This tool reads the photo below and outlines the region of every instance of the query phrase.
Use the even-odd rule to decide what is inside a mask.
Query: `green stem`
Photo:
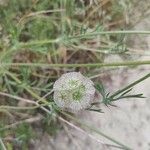
[[[37,102],[43,102],[48,105],[50,103],[48,102],[43,98],[42,98],[39,96],[34,92],[27,86],[26,85],[22,85],[25,90],[31,95],[39,101]],[[15,80],[18,84],[22,84],[22,82],[16,77],[14,77],[16,76],[9,72],[6,72],[11,78]]]
[[[46,106],[48,104],[40,104],[42,105],[34,106],[20,107],[11,106],[3,105],[0,106],[0,110],[6,109],[13,110],[31,110],[36,109],[42,106]]]
[[[150,77],[150,73],[148,73],[148,74],[141,78],[130,84],[124,88],[115,92],[115,93],[110,96],[110,98],[113,98],[119,94],[131,88],[144,80]]]
[[[0,146],[1,144],[0,148],[2,148],[2,150],[7,150],[1,138],[0,139]]]
[[[93,36],[99,35],[112,34],[150,34],[150,31],[102,31],[100,32],[93,33],[89,33],[73,36],[69,36],[68,39],[76,39],[80,38],[78,39],[86,38],[90,36],[90,37]],[[58,43],[64,39],[58,38],[56,39],[47,39],[39,41],[33,41],[25,43],[21,43],[20,42],[19,47],[25,47],[37,45],[42,45],[52,43]]]
[[[128,66],[146,65],[149,65],[150,64],[150,60],[145,60],[147,61],[132,61],[120,62],[104,63],[95,63],[79,64],[52,64],[36,63],[2,63],[0,64],[2,67],[11,66],[21,66],[36,67],[92,67],[90,68],[94,67],[92,68],[97,67],[113,67]]]
[[[150,34],[150,31],[139,31],[133,30],[135,31],[131,30],[133,31],[129,30],[127,31],[104,31],[92,33],[87,33],[74,36],[71,36],[67,38],[70,39],[79,39],[86,38],[90,36],[90,37],[93,36],[101,35],[110,34]]]
[[[37,41],[33,41],[25,43],[19,43],[19,47],[27,47],[37,45],[41,45],[53,43],[57,43],[61,40],[57,39],[47,39],[45,40]]]
[[[90,36],[102,35],[109,34],[150,34],[150,31],[102,31],[100,32],[93,33],[89,33],[73,36],[69,36],[68,39],[76,39],[80,38],[78,39],[86,38]],[[19,43],[19,45],[18,45],[21,49],[21,47],[25,47],[37,45],[41,45],[53,43],[58,43],[62,41],[64,39],[58,38],[56,39],[49,39],[41,40],[33,41],[25,43]]]

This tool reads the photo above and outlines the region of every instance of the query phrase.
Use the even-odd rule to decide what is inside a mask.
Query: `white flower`
[[[63,109],[66,109],[73,112],[76,112],[82,109],[84,109],[88,107],[93,99],[94,99],[95,93],[94,83],[88,78],[83,76],[81,73],[77,72],[72,72],[64,74],[54,83],[53,89],[54,91],[54,100],[57,105]]]

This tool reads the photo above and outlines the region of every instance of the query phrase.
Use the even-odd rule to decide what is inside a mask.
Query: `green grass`
[[[13,147],[20,147],[24,149],[28,149],[30,145],[30,139],[37,137],[29,134],[36,131],[28,126],[28,120],[31,116],[35,117],[40,114],[44,117],[40,121],[40,128],[43,128],[43,132],[47,132],[52,135],[55,135],[63,126],[57,122],[59,121],[63,121],[69,124],[69,122],[63,118],[68,118],[77,122],[79,127],[92,128],[86,124],[82,123],[72,115],[60,111],[53,101],[52,90],[52,86],[55,80],[62,74],[69,71],[79,71],[83,69],[86,71],[85,75],[95,75],[97,70],[104,68],[112,69],[112,67],[120,67],[124,66],[129,67],[135,67],[139,65],[149,65],[150,61],[148,60],[141,61],[132,59],[119,62],[113,62],[105,63],[104,61],[106,56],[110,54],[125,56],[139,55],[137,51],[130,51],[130,47],[126,44],[126,40],[130,35],[134,34],[142,36],[150,34],[150,31],[138,31],[130,30],[130,25],[127,26],[124,16],[124,11],[131,8],[131,3],[127,0],[119,3],[115,0],[113,2],[107,1],[98,5],[95,3],[91,7],[89,3],[85,3],[81,0],[46,0],[42,1],[38,0],[10,0],[4,5],[0,5],[0,27],[2,28],[0,31],[0,94],[1,98],[0,105],[0,127],[0,145],[1,145],[0,149],[13,149]],[[123,144],[106,135],[99,130],[98,129],[91,130],[103,136],[119,146],[123,149],[131,149]],[[14,138],[9,142],[6,140],[8,135]],[[106,14],[102,15],[99,14],[102,10],[106,10]],[[39,127],[33,119],[32,126]],[[17,144],[15,143],[16,139],[20,140]],[[144,79],[149,78],[148,74]],[[122,19],[121,23],[116,23]],[[131,89],[126,89],[124,92]],[[136,95],[137,97],[142,95]]]

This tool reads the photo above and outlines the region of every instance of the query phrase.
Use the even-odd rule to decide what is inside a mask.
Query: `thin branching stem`
[[[35,67],[50,67],[48,68],[52,67],[50,68],[61,67],[69,67],[67,68],[76,67],[89,67],[93,68],[98,67],[114,67],[129,66],[147,65],[149,65],[150,64],[150,60],[146,60],[144,61],[132,61],[120,62],[104,63],[95,63],[79,64],[52,64],[36,63],[2,63],[1,62],[0,67],[3,66],[1,67],[12,66],[20,66]]]
[[[0,107],[0,111],[1,109],[4,110],[2,109],[15,110],[31,110],[39,108],[40,106],[27,106],[21,107],[17,106],[13,106],[1,105]],[[46,106],[48,104],[41,104],[41,106]]]
[[[42,40],[38,41],[40,40],[35,41],[31,41],[26,43],[21,42],[23,43],[19,43],[18,47],[22,47],[20,48],[34,46],[39,45],[43,45],[53,43],[58,43],[59,41],[59,39],[44,39],[46,40]]]
[[[68,38],[68,40],[75,39],[79,39],[86,38],[98,35],[114,34],[150,34],[150,31],[138,31],[134,30],[136,31],[128,30],[130,31],[104,31],[91,33],[87,33],[74,36],[70,36],[66,38]],[[41,45],[52,43],[58,43],[62,41],[63,41],[63,37],[62,39],[60,38],[56,39],[49,39],[34,41],[29,42],[25,43],[20,43],[19,46],[20,47],[28,46]]]
[[[138,80],[137,80],[134,82],[130,84],[122,89],[117,91],[109,97],[112,98],[113,98],[123,92],[131,88],[144,80],[150,77],[150,73],[148,73],[148,74]]]
[[[25,90],[31,95],[38,100],[40,101],[38,102],[42,101],[48,104],[48,102],[43,98],[42,98],[35,93],[26,85],[22,85]],[[6,72],[6,74],[7,74],[19,84],[22,84],[22,82],[13,74],[9,72]]]
[[[65,37],[69,40],[76,39],[88,38],[94,36],[100,35],[115,34],[146,34],[144,35],[150,34],[150,31],[142,31],[131,30],[127,31],[104,31],[91,33],[87,33],[73,36],[71,36]],[[43,45],[53,43],[60,43],[67,39],[64,39],[62,36],[61,38],[51,39],[40,40],[27,42],[28,43],[19,43],[18,48],[33,46],[39,45]]]
[[[104,31],[98,32],[88,33],[72,36],[67,37],[70,39],[77,39],[88,38],[92,36],[102,35],[113,34],[150,34],[150,31],[141,31],[131,30],[128,30],[124,31]]]
[[[23,120],[19,121],[9,125],[4,126],[6,127],[0,128],[0,131],[2,131],[12,128],[14,128],[21,124],[26,123],[31,123],[39,121],[44,118],[40,115],[37,116]]]
[[[0,92],[0,95],[8,97],[12,99],[14,99],[28,103],[33,104],[37,103],[36,102],[31,100],[20,97],[14,95],[8,94],[10,93]]]

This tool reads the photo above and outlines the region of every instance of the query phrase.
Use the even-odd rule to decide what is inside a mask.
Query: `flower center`
[[[72,96],[74,101],[78,101],[82,100],[82,98],[85,92],[85,87],[82,83],[77,89],[73,90]]]
[[[65,90],[62,90],[61,92],[61,96],[60,96],[62,100],[67,101],[72,101],[70,100],[75,101],[81,101],[84,94],[85,94],[85,90],[86,90],[84,85],[83,85],[81,81],[77,80],[74,80],[72,79],[67,82],[69,83],[67,83],[69,88],[67,89],[66,90],[65,87],[65,85],[62,86],[62,89],[65,89]]]

